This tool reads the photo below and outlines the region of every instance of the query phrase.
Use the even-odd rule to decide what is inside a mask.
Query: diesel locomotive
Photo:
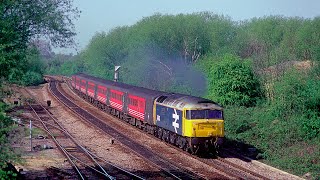
[[[224,129],[223,108],[218,104],[210,100],[198,97],[182,94],[165,92],[153,90],[103,79],[80,73],[72,76],[71,85],[74,91],[80,96],[101,109],[161,139],[180,148],[195,154],[202,152],[216,153],[219,144],[224,136]]]

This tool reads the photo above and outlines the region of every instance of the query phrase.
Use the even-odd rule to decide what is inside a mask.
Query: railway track
[[[106,124],[100,119],[95,116],[89,112],[76,105],[73,100],[64,95],[64,93],[60,91],[58,87],[58,83],[51,78],[49,78],[49,90],[56,98],[59,101],[85,121],[90,124],[94,126],[113,137],[118,141],[132,150],[136,154],[155,166],[161,169],[164,178],[169,179],[203,179],[203,177],[187,169],[176,164],[165,158],[160,155],[150,151],[150,150],[136,142],[110,126]]]
[[[244,167],[228,160],[225,158],[228,156],[209,157],[203,158],[192,155],[182,150],[171,144],[167,144],[170,146],[174,148],[180,152],[183,153],[188,156],[191,156],[196,159],[226,174],[231,177],[234,177],[238,179],[271,179],[258,173],[250,169]],[[240,160],[244,158],[235,155],[234,153],[231,158],[236,158]],[[159,140],[159,139],[153,136],[154,135],[146,134],[150,137],[154,139]],[[66,78],[66,82],[69,88],[72,89],[70,84]],[[136,129],[139,130],[137,131],[144,132],[144,131],[140,129]],[[231,154],[229,153],[228,157]]]
[[[53,115],[29,92],[25,90],[30,96],[29,102],[27,103],[29,111],[33,113],[35,118],[33,118],[34,122],[34,125],[42,129],[49,135],[55,143],[59,149],[68,160],[76,173],[76,178],[79,179],[141,179],[145,178],[138,176],[112,164],[99,157],[94,154],[89,150],[83,146],[63,128]]]

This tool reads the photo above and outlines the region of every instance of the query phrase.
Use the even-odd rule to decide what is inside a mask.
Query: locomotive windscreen
[[[187,110],[186,113],[186,118],[189,119],[223,119],[223,115],[222,111],[218,110],[204,109],[206,110]]]

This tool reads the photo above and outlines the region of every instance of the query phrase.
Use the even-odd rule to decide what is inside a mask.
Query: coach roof
[[[107,87],[108,88],[115,89],[123,92],[127,92],[130,94],[131,94],[148,98],[155,98],[162,95],[168,94],[168,93],[160,91],[153,90],[145,88],[132,85],[126,84],[119,82],[115,82],[110,80],[106,80],[101,78],[96,77],[81,73],[76,74],[74,75],[100,85],[103,85]]]

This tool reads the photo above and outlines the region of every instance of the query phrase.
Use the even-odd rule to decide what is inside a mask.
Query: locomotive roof
[[[198,109],[215,109],[220,110],[224,109],[220,105],[213,101],[199,97],[192,96],[183,94],[175,94],[173,93],[168,96],[164,96],[157,98],[157,102],[162,103],[162,104],[174,107],[181,109],[183,108]]]

